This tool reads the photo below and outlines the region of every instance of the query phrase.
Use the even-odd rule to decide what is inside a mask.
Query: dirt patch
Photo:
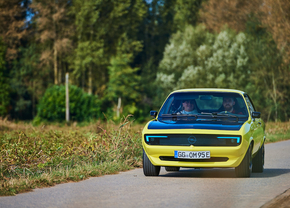
[[[283,193],[262,206],[261,208],[278,208],[276,207],[283,208],[290,208],[290,189],[287,190]]]

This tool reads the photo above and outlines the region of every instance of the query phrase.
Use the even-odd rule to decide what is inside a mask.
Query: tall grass
[[[286,122],[268,122],[266,125],[266,142],[268,143],[281,141],[290,139],[290,121]]]
[[[36,187],[41,187],[48,186],[69,181],[77,181],[85,179],[89,177],[115,173],[133,168],[142,166],[142,157],[141,134],[143,125],[133,125],[128,117],[123,119],[121,123],[117,124],[110,121],[105,123],[97,122],[81,127],[74,124],[67,126],[51,125],[35,127],[30,124],[19,123],[15,123],[0,119],[0,195],[13,195],[21,192],[28,191]],[[280,123],[270,122],[266,124],[266,142],[273,142],[288,139],[290,139],[290,122]]]
[[[139,167],[142,165],[141,160],[142,151],[141,142],[141,126],[133,126],[127,117],[118,125],[111,122],[91,124],[85,127],[70,126],[60,127],[52,125],[48,126],[34,127],[28,124],[16,124],[1,120],[0,129],[0,180],[1,184],[0,191],[0,195],[10,195],[31,189],[35,187],[51,185],[71,180],[76,181],[84,179],[90,176],[95,176],[113,173],[135,167]]]

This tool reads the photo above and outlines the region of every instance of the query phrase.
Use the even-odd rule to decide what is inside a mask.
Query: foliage
[[[5,108],[5,115],[12,119],[29,120],[35,118],[37,106],[46,89],[53,84],[64,85],[65,75],[69,71],[71,83],[91,95],[97,95],[102,101],[101,110],[111,116],[115,115],[118,97],[122,98],[122,109],[124,114],[133,112],[137,120],[143,120],[149,109],[156,109],[172,89],[201,86],[238,88],[247,91],[256,101],[258,110],[262,109],[264,118],[268,120],[288,120],[290,111],[289,104],[289,85],[290,81],[289,54],[289,1],[259,0],[230,1],[204,0],[98,0],[47,1],[39,0],[0,0],[0,36],[5,46],[5,83],[10,83],[10,90],[4,90],[5,101],[11,105]],[[156,78],[161,81],[153,82]]]
[[[42,121],[47,121],[51,122],[58,121],[63,121],[65,118],[66,106],[65,93],[65,86],[54,85],[46,90],[45,94],[41,99],[38,108],[38,112],[37,116],[34,120],[35,124],[37,124]],[[89,95],[79,88],[70,84],[69,89],[69,100],[70,120],[77,121],[88,121],[94,119],[98,119],[100,115],[100,102],[97,96]]]
[[[169,40],[170,36],[178,30],[178,29],[183,30],[186,24],[190,24],[194,25],[197,23],[200,4],[201,4],[201,0],[160,0],[144,1],[146,2],[147,12],[142,21],[139,27],[138,40],[142,41],[144,46],[142,50],[134,59],[133,66],[137,66],[141,70],[137,73],[141,76],[140,83],[140,87],[142,95],[142,102],[139,103],[138,106],[143,115],[137,115],[143,117],[147,115],[150,109],[160,107],[161,101],[156,101],[155,97],[159,97],[163,100],[162,91],[160,95],[157,85],[152,81],[156,79],[156,75],[159,63],[163,57],[164,49]]]
[[[121,170],[125,170],[134,167],[140,167],[142,151],[139,128],[134,128],[127,117],[119,124],[108,123],[106,124],[97,123],[84,127],[80,127],[74,126],[61,128],[56,126],[36,127],[20,124],[16,126],[12,123],[4,123],[1,121],[0,147],[0,160],[1,164],[0,175],[0,195],[10,195],[29,190],[35,187],[53,185],[53,184],[68,181],[77,181],[82,180],[91,176],[114,173]],[[25,179],[26,183],[21,183]],[[7,130],[2,129],[7,128]]]
[[[197,22],[199,17],[199,13],[198,11],[200,10],[203,0],[176,0],[176,2],[174,6],[175,13],[174,16],[174,23],[178,28],[183,30],[184,29],[186,25],[192,25],[192,26],[196,25]]]
[[[206,31],[206,30],[202,25],[195,28],[191,26],[187,26],[184,32],[179,32],[171,37],[170,44],[166,46],[164,57],[160,64],[160,71],[157,77],[157,81],[167,92],[174,89],[183,88],[210,87],[229,88],[242,89],[247,81],[247,77],[251,71],[247,64],[249,59],[246,52],[247,44],[247,38],[244,33],[240,33],[237,35],[233,32],[229,30],[225,30],[221,32],[216,36]]]
[[[19,54],[20,58],[13,61],[13,67],[10,71],[10,85],[12,89],[11,93],[12,103],[11,101],[12,109],[10,112],[11,118],[16,118],[24,120],[29,119],[33,119],[36,114],[36,106],[37,102],[43,95],[47,87],[49,82],[51,82],[49,71],[44,69],[40,71],[38,68],[40,63],[39,58],[40,56],[39,51],[40,53],[39,45],[33,44],[26,48],[23,47],[19,48]]]
[[[126,114],[130,113],[133,114],[136,110],[136,102],[140,101],[139,85],[139,77],[135,74],[138,68],[132,69],[128,64],[128,55],[123,55],[120,57],[116,57],[111,60],[111,66],[109,66],[109,72],[110,78],[109,76],[107,99],[114,101],[121,97],[124,103],[123,106],[128,109],[123,113]]]
[[[209,88],[214,87],[239,89],[248,92],[255,100],[257,110],[262,111],[263,118],[268,120],[282,118],[287,120],[288,116],[287,106],[284,105],[289,101],[288,91],[289,85],[285,83],[288,78],[284,75],[290,73],[287,66],[283,64],[282,54],[277,49],[276,45],[270,35],[265,32],[254,29],[256,22],[249,22],[246,33],[241,32],[237,34],[233,31],[226,29],[215,35],[209,32],[202,26],[195,27],[187,26],[184,32],[179,32],[173,35],[169,43],[166,47],[163,60],[160,62],[159,71],[157,75],[157,82],[166,94],[175,89],[200,87],[203,88]]]
[[[290,29],[290,15],[289,17],[290,2],[287,0],[241,0],[226,2],[228,1],[210,0],[203,3],[203,7],[201,11],[201,21],[206,24],[206,27],[211,31],[219,32],[225,25],[239,32],[241,31],[245,31],[247,26],[248,22],[255,18],[259,20],[259,24],[255,26],[257,26],[257,30],[265,29],[271,34],[277,45],[280,50],[285,52],[287,55],[284,56],[284,60],[289,63],[289,56],[290,50],[289,43],[290,39],[289,35]]]
[[[5,60],[5,54],[6,48],[0,38],[0,117],[6,116],[7,114],[7,108],[9,104],[9,97],[10,87],[8,81],[6,65]]]
[[[290,2],[287,0],[281,0],[277,1],[273,0],[267,0],[267,4],[268,6],[261,7],[261,13],[260,20],[263,24],[267,26],[267,30],[271,33],[279,49],[285,53],[283,57],[285,62],[289,64],[290,62],[290,47],[289,45],[290,39],[289,35],[290,31],[290,18],[289,14],[290,6]]]
[[[288,13],[290,6],[289,0],[279,0],[278,2],[274,0],[252,0],[238,1],[222,2],[215,0],[210,0],[203,3],[203,8],[201,12],[201,19],[210,31],[219,32],[225,25],[237,31],[244,31],[253,37],[249,37],[251,43],[248,48],[251,59],[251,66],[256,72],[247,89],[259,99],[258,103],[267,115],[267,120],[271,119],[276,121],[280,119],[287,121],[289,117],[289,108],[287,107],[289,100],[289,77],[290,73],[289,66],[290,49],[289,44],[290,19]]]
[[[61,83],[62,77],[65,71],[60,65],[67,63],[67,58],[70,54],[72,48],[71,43],[70,35],[72,31],[70,17],[67,12],[70,5],[70,3],[66,0],[51,1],[33,0],[30,7],[34,10],[34,14],[33,19],[36,26],[35,28],[36,32],[36,41],[41,45],[40,52],[41,50],[41,55],[39,59],[42,68],[49,69],[52,71],[54,83],[55,84]]]
[[[138,37],[140,39],[144,42],[144,48],[135,60],[136,64],[140,63],[140,60],[144,66],[150,61],[155,65],[158,65],[159,61],[162,59],[163,55],[164,48],[168,41],[171,35],[177,31],[178,29],[183,30],[186,24],[196,25],[198,17],[198,12],[201,5],[202,0],[153,0],[151,1],[146,1],[147,10],[147,14],[144,19],[140,26]],[[153,74],[156,75],[156,72]]]
[[[25,20],[29,11],[29,6],[30,0],[0,0],[0,36],[2,40],[5,44],[7,48],[5,55],[6,61],[7,63],[11,63],[11,61],[17,57],[18,53],[18,48],[23,44],[23,40],[27,37],[27,29]]]
[[[290,123],[289,121],[287,122],[268,122],[266,125],[266,141],[267,143],[276,142],[280,141],[287,140],[290,138]]]
[[[259,8],[261,4],[261,0],[237,0],[228,2],[224,1],[214,0],[207,0],[209,1],[204,1],[202,6],[201,13],[201,20],[206,26],[210,31],[219,33],[223,28],[226,24],[230,28],[238,32],[243,32],[246,28],[246,23],[252,18],[254,14],[259,12]]]
[[[137,103],[139,103],[141,99],[139,82],[140,84],[140,76],[136,75],[139,68],[133,68],[129,65],[135,53],[139,52],[142,46],[139,41],[132,41],[128,39],[125,34],[120,40],[118,45],[117,50],[116,56],[111,58],[109,67],[108,65],[109,80],[107,84],[107,88],[105,98],[107,100],[115,107],[119,98],[121,98],[122,106],[120,110],[123,115],[133,114],[137,112]]]
[[[289,113],[287,105],[289,101],[289,78],[290,74],[289,65],[285,64],[284,57],[285,57],[285,53],[277,48],[277,46],[271,34],[267,33],[265,28],[262,29],[257,26],[261,23],[255,19],[248,22],[246,31],[249,35],[248,38],[251,44],[246,48],[250,58],[249,62],[250,66],[254,72],[254,76],[251,76],[250,82],[247,87],[247,91],[251,93],[255,97],[258,109],[263,109],[264,116],[268,121],[281,119],[287,122]]]
[[[128,0],[120,2],[121,1],[87,0],[75,0],[70,12],[75,16],[76,38],[77,44],[73,60],[71,60],[74,74],[77,80],[82,77],[88,76],[88,82],[87,86],[89,94],[93,93],[93,88],[97,88],[97,92],[103,94],[104,90],[103,86],[108,79],[106,79],[109,73],[106,73],[106,67],[109,63],[111,58],[115,56],[120,43],[124,34],[127,34],[127,38],[132,41],[135,41],[136,37],[135,35],[137,27],[146,12],[145,9],[145,5],[142,0],[132,1]],[[93,79],[97,81],[92,82]]]

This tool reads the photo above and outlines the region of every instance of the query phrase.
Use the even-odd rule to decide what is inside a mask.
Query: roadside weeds
[[[75,182],[83,180],[92,177],[118,173],[120,171],[126,171],[131,169],[135,167],[133,167],[121,162],[111,162],[107,163],[103,163],[99,165],[86,164],[86,165],[74,167],[73,169],[65,168],[60,168],[56,170],[49,172],[45,172],[36,176],[31,176],[17,178],[13,178],[9,180],[2,181],[0,192],[0,196],[7,196],[30,191],[35,188],[47,187],[62,183],[71,182],[69,181]]]
[[[119,125],[112,122],[92,124],[85,127],[68,126],[64,127],[51,126],[45,127],[33,127],[26,124],[19,124],[9,123],[1,126],[0,121],[0,196],[14,195],[23,192],[30,191],[34,188],[45,187],[70,181],[78,181],[86,179],[90,177],[112,174],[123,171],[142,166],[141,156],[142,152],[140,136],[141,134],[139,126],[136,127],[132,125],[127,116]]]
[[[84,127],[77,127],[76,125],[60,127],[55,125],[34,127],[30,124],[16,124],[11,122],[0,120],[0,196],[7,196],[30,191],[35,188],[46,187],[71,181],[75,182],[92,177],[117,173],[121,171],[126,171],[138,167],[142,167],[142,156],[141,133],[143,125],[132,125],[127,116],[121,123],[117,124],[112,122],[102,123],[98,122]],[[280,123],[269,122],[266,126],[266,143],[270,143],[290,139],[290,122]]]

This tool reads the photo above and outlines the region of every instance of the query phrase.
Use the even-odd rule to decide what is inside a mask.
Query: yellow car
[[[160,172],[160,167],[164,166],[167,171],[179,171],[180,167],[203,168],[235,168],[236,177],[250,177],[251,172],[263,172],[264,168],[264,159],[265,125],[260,116],[260,112],[256,111],[253,103],[247,93],[238,90],[226,89],[184,89],[172,92],[166,99],[159,112],[155,111],[150,111],[150,115],[155,118],[148,122],[144,128],[142,134],[143,156],[143,171],[145,176],[158,176]]]

